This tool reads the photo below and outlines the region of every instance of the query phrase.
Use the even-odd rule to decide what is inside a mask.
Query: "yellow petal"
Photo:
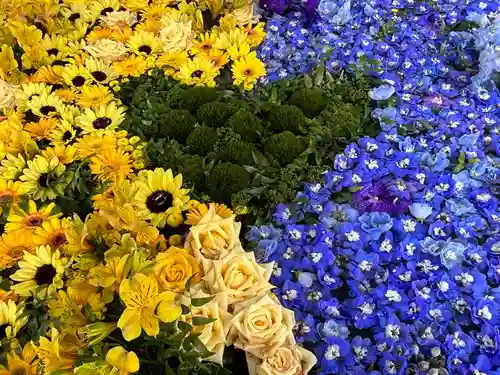
[[[165,301],[163,301],[158,304],[156,311],[156,314],[161,321],[166,322],[170,322],[174,321],[178,318],[179,318],[182,312],[181,307],[171,302]]]
[[[108,351],[106,357],[106,361],[114,367],[125,372],[129,373],[133,373],[139,371],[139,360],[137,356],[133,351],[127,352],[123,347],[119,346],[120,347],[115,347]]]

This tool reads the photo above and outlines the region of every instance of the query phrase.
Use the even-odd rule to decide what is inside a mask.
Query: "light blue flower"
[[[343,324],[337,322],[333,320],[329,320],[324,323],[318,324],[317,329],[320,336],[324,338],[332,336],[343,338],[347,338],[350,332],[347,326]]]
[[[409,206],[410,213],[417,219],[420,220],[424,220],[431,215],[433,210],[431,206],[425,203],[414,203]]]
[[[434,239],[430,237],[426,237],[423,241],[420,242],[422,246],[422,250],[424,253],[428,253],[435,256],[441,255],[440,254],[442,250],[445,246],[445,241],[437,240]]]
[[[368,92],[368,96],[373,100],[386,100],[390,98],[395,92],[395,90],[394,86],[384,84],[384,85],[377,86],[379,87],[373,89]]]
[[[456,266],[461,264],[464,259],[464,255],[466,248],[463,244],[453,241],[447,241],[441,251],[440,256],[441,262],[448,270]]]
[[[300,272],[298,276],[298,280],[300,284],[307,288],[310,288],[313,284],[316,279],[316,277],[313,273],[307,272]]]
[[[457,199],[451,199],[447,200],[445,204],[447,209],[454,214],[458,216],[464,216],[470,214],[476,213],[476,209],[472,203],[468,200],[469,199],[463,198]]]
[[[361,228],[367,233],[369,238],[373,240],[378,240],[383,233],[388,231],[392,228],[393,220],[389,214],[385,212],[373,212],[369,213],[366,213],[357,219],[362,223]]]

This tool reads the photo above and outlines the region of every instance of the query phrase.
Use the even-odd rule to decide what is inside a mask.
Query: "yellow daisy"
[[[139,31],[135,31],[128,41],[127,45],[135,54],[140,55],[148,56],[157,54],[163,51],[163,45],[159,38],[157,38],[153,32]]]
[[[16,104],[18,107],[18,109],[25,109],[29,101],[35,96],[45,95],[46,96],[50,95],[51,91],[51,87],[44,83],[37,83],[29,82],[31,83],[22,84],[21,89],[16,91]]]
[[[57,157],[62,164],[69,164],[74,161],[76,152],[76,148],[72,145],[66,145],[58,144],[53,147],[48,147],[42,151],[42,156],[46,158],[47,160],[51,160],[52,158]]]
[[[35,245],[32,239],[32,236],[27,233],[17,234],[19,233],[4,233],[0,239],[0,268],[3,269],[13,267],[23,257],[25,252],[34,253],[35,249]]]
[[[172,170],[165,170],[157,168],[153,171],[141,170],[135,183],[138,190],[134,197],[134,202],[142,217],[150,220],[155,225],[159,227],[163,227],[167,224],[171,226],[176,226],[180,224],[179,219],[190,197],[187,194],[189,190],[182,188],[182,175],[173,176]]]
[[[76,123],[82,130],[84,134],[90,133],[101,130],[113,131],[123,122],[124,118],[125,108],[116,106],[115,102],[112,102],[101,106],[95,110],[87,108],[84,111],[84,113],[76,118]]]
[[[34,96],[27,102],[27,108],[32,111],[33,114],[40,117],[53,117],[57,115],[63,109],[64,105],[63,101],[60,98],[53,94],[47,95],[43,94]]]
[[[148,68],[148,63],[143,56],[139,55],[140,56],[129,56],[121,61],[114,62],[113,65],[114,70],[118,73],[125,76],[130,76],[137,77],[146,72]]]
[[[0,171],[0,175],[2,180],[17,180],[21,174],[26,165],[26,162],[23,156],[20,153],[16,156],[12,154],[7,154],[5,159],[1,161]],[[2,190],[0,190],[0,195],[2,194]]]
[[[57,218],[52,218],[43,222],[42,225],[35,228],[35,233],[33,239],[36,245],[47,245],[54,250],[62,247],[67,244],[66,233],[65,229],[63,226],[63,222],[65,219],[61,220]]]
[[[255,52],[251,52],[248,56],[237,61],[233,64],[232,69],[234,81],[232,82],[236,85],[243,84],[244,88],[248,90],[252,89],[258,78],[264,76],[266,73],[265,67],[262,61],[257,58]]]
[[[233,46],[237,46],[238,47],[243,44],[247,43],[248,37],[246,33],[240,29],[233,29],[229,32],[223,32],[218,35],[218,38],[215,44],[215,48],[219,49],[226,50]]]
[[[61,258],[59,250],[54,251],[48,246],[40,246],[36,248],[35,254],[30,254],[29,252],[25,252],[22,259],[18,262],[19,269],[10,278],[16,282],[11,288],[14,292],[23,297],[27,297],[34,295],[42,299],[53,296],[57,290],[62,288],[64,284],[63,279],[65,268],[68,262],[66,258]]]
[[[76,140],[79,133],[77,128],[73,126],[70,122],[64,120],[60,121],[50,135],[50,140],[53,145],[67,145],[72,143]]]
[[[191,54],[203,54],[207,55],[215,49],[215,45],[218,36],[216,32],[208,33],[208,32],[204,34],[202,32],[199,36],[199,40],[195,39],[191,48],[190,51]]]
[[[61,35],[51,34],[45,34],[44,38],[41,40],[40,45],[43,50],[47,53],[47,59],[46,64],[49,65],[53,62],[57,60],[61,60],[65,58],[69,55],[70,51],[68,47],[68,40],[65,36]]]
[[[113,95],[106,86],[84,86],[81,91],[80,95],[78,96],[77,103],[80,106],[84,108],[90,108],[95,109],[102,105],[106,105],[113,99]]]
[[[20,205],[14,207],[9,214],[5,228],[6,233],[20,233],[27,232],[33,235],[35,232],[36,228],[41,227],[47,221],[54,219],[56,219],[63,214],[59,213],[52,215],[52,212],[56,206],[55,203],[50,203],[39,208],[33,200],[28,201],[28,210],[26,211],[19,206]]]
[[[220,69],[224,66],[229,62],[229,57],[227,53],[221,50],[213,49],[215,50],[210,51],[207,57],[214,64],[216,68]]]
[[[5,336],[10,339],[15,337],[20,329],[27,323],[29,316],[25,314],[24,308],[23,304],[16,305],[14,301],[11,300],[6,302],[0,300],[0,327],[3,327]]]
[[[58,124],[58,120],[54,118],[42,118],[37,122],[31,122],[26,124],[24,128],[31,136],[33,139],[38,141],[44,139],[49,139],[51,134]]]
[[[232,60],[234,61],[238,61],[239,59],[244,58],[249,55],[250,51],[250,46],[246,43],[242,43],[242,44],[238,46],[236,45],[232,46],[226,50]]]
[[[200,55],[196,55],[194,58],[181,65],[175,77],[186,85],[198,85],[211,87],[215,87],[216,84],[214,79],[219,74],[219,70],[215,66],[209,59]]]
[[[77,156],[81,158],[85,158],[93,156],[103,151],[113,149],[117,147],[117,140],[113,133],[108,133],[100,131],[97,131],[92,133],[84,135],[83,137],[79,138],[75,146],[77,150]]]
[[[175,74],[183,64],[187,63],[189,59],[188,53],[185,51],[178,51],[170,53],[165,53],[158,57],[156,61],[156,66],[164,70],[169,77]]]
[[[110,64],[102,60],[103,59],[99,59],[92,57],[87,57],[85,60],[85,67],[89,73],[92,77],[95,83],[101,84],[105,84],[117,78],[118,74],[114,71]]]
[[[86,69],[81,65],[73,65],[73,64],[65,67],[63,72],[62,77],[67,85],[75,87],[80,88],[91,83],[92,81],[92,77]]]
[[[72,104],[75,100],[77,95],[76,94],[76,89],[71,87],[69,88],[63,88],[55,90],[53,93],[58,97],[65,103]]]
[[[240,27],[240,29],[246,33],[248,37],[248,41],[251,47],[256,47],[262,43],[265,38],[266,34],[264,30],[265,23],[261,22],[256,25],[256,26],[252,27],[252,25],[248,25],[244,27]]]
[[[133,161],[129,153],[120,148],[112,148],[104,150],[90,158],[90,169],[93,175],[97,175],[100,180],[104,182],[114,182],[121,183],[130,177],[132,173],[132,163]]]

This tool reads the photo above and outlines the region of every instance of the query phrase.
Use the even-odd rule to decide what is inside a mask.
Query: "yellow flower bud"
[[[134,147],[130,145],[126,145],[128,146],[124,147],[124,150],[128,152],[130,152],[134,151]]]
[[[142,150],[134,150],[131,155],[134,160],[141,159],[143,157],[143,153]]]
[[[135,169],[140,170],[144,168],[145,166],[144,162],[140,161],[134,161],[136,162],[132,162],[134,163],[132,164]]]
[[[117,142],[118,146],[123,147],[124,147],[129,145],[129,142],[127,138],[120,138],[122,139],[118,139]]]
[[[140,137],[136,136],[132,136],[129,140],[129,142],[131,145],[135,145],[141,141]]]
[[[128,133],[126,130],[118,130],[120,131],[116,132],[116,137],[119,138],[123,138],[127,137]]]

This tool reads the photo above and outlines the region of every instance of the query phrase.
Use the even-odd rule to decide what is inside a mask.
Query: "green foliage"
[[[247,110],[241,109],[231,116],[227,122],[227,126],[233,129],[236,133],[240,134],[243,140],[250,142],[256,142],[259,138],[263,131],[262,121],[254,114]]]
[[[211,102],[216,100],[218,96],[216,91],[210,88],[204,87],[197,87],[191,87],[183,90],[181,97],[182,103],[181,108],[187,109],[191,112],[194,112],[204,104]]]
[[[264,146],[265,152],[273,156],[283,167],[295,159],[305,148],[303,144],[300,139],[296,137],[293,133],[289,131],[284,132],[279,134],[272,135],[266,142]]]
[[[317,117],[327,104],[327,100],[325,92],[322,88],[315,87],[313,88],[307,88],[301,89],[293,93],[288,100],[288,104],[296,106],[300,108],[307,117],[312,118]]]
[[[291,105],[275,105],[270,108],[268,116],[268,126],[275,132],[291,131],[296,134],[303,132],[306,124],[306,118],[302,112],[298,107]]]
[[[242,165],[247,165],[252,164],[253,160],[252,153],[256,150],[253,144],[238,139],[234,139],[220,146],[217,156],[218,160],[224,161],[231,162]]]
[[[190,148],[191,153],[197,154],[205,156],[206,155],[213,150],[217,141],[217,131],[210,127],[203,125],[202,126],[196,127],[187,138],[186,143]]]
[[[227,162],[215,166],[210,172],[207,184],[208,191],[211,197],[216,200],[226,202],[230,202],[232,195],[246,188],[250,182],[250,175],[242,166]]]
[[[177,168],[178,172],[182,173],[186,186],[191,188],[195,187],[199,191],[204,191],[206,184],[206,178],[205,174],[204,161],[203,157],[196,155],[192,155],[186,154],[179,158],[177,162]]]
[[[157,134],[161,137],[168,137],[176,140],[180,142],[185,142],[187,137],[194,128],[196,121],[195,117],[190,114],[188,110],[174,109],[167,109],[159,113],[157,124]]]
[[[202,105],[197,111],[197,116],[200,122],[211,127],[219,127],[223,126],[230,117],[238,110],[237,106],[231,103],[219,102],[210,102]]]

